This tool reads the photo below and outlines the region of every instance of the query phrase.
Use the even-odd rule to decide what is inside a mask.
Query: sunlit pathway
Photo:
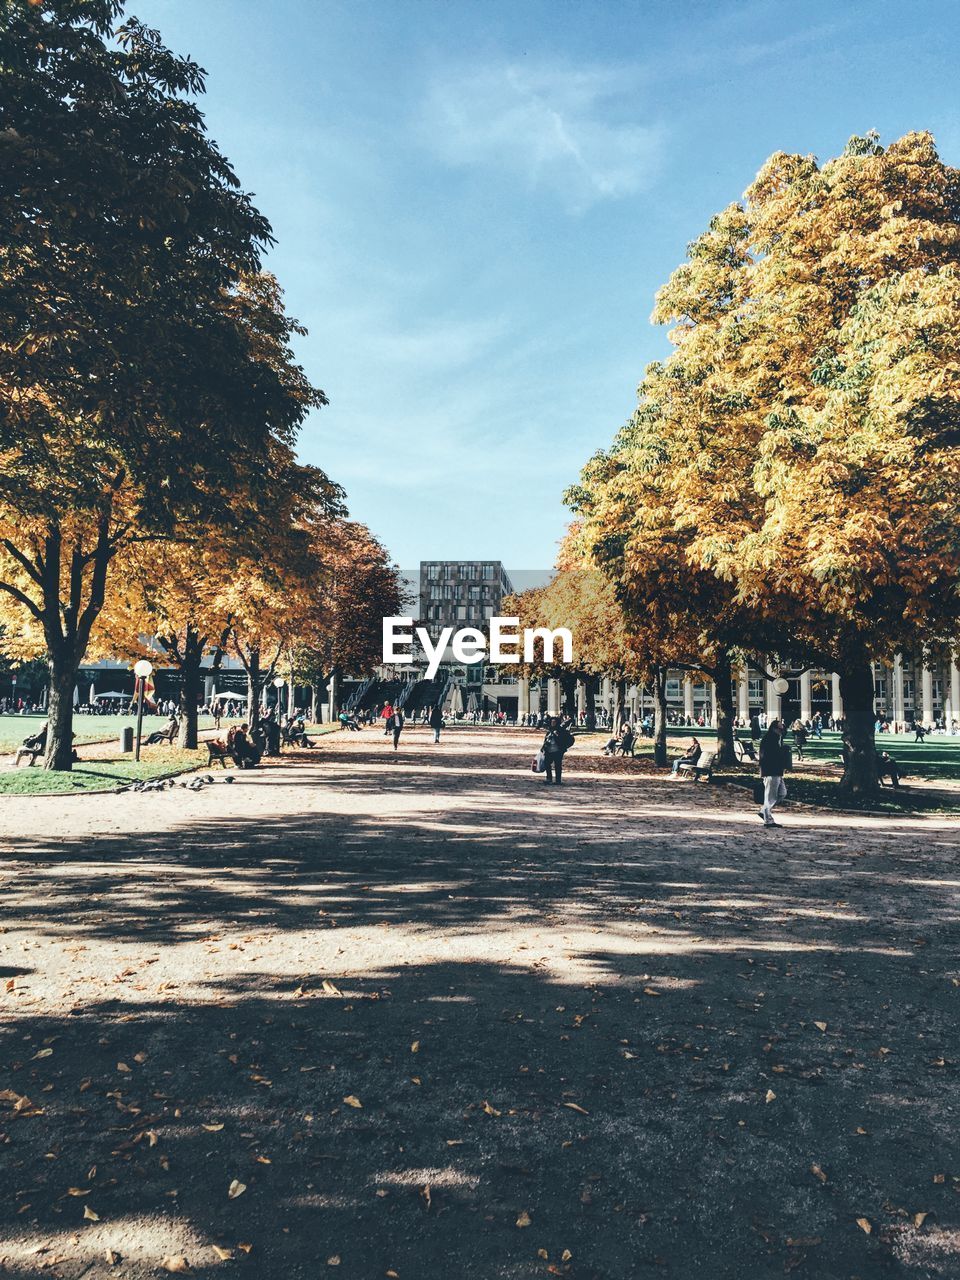
[[[397,756],[377,730],[325,739],[316,752],[195,792],[0,800],[4,925],[0,946],[4,1002],[2,1275],[148,1276],[183,1257],[195,1274],[233,1266],[252,1276],[461,1277],[782,1276],[954,1276],[960,1269],[957,1064],[958,822],[853,818],[787,809],[781,831],[763,831],[745,791],[588,770],[572,752],[563,788],[549,788],[529,771],[534,735],[456,731],[435,747],[426,731],[406,731]]]

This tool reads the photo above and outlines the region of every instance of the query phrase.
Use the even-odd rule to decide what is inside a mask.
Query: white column
[[[547,713],[551,716],[555,716],[560,714],[561,691],[560,685],[560,681],[556,679],[550,679],[548,682]]]
[[[924,723],[933,723],[933,673],[928,667],[923,666],[921,680],[922,688],[922,706],[921,717]]]
[[[638,713],[640,698],[639,686],[635,684],[630,686],[627,697],[627,701],[629,706],[631,720],[636,721],[638,717]]]
[[[804,721],[810,721],[812,718],[812,680],[810,671],[804,671],[800,678],[800,718]]]
[[[576,684],[576,707],[578,721],[585,712],[586,708],[586,690],[584,680],[578,680]]]
[[[835,720],[841,718],[843,714],[842,700],[840,692],[840,679],[838,674],[834,673],[831,676],[831,691],[832,705],[831,712],[832,716]]]
[[[213,677],[208,675],[204,679],[204,700],[209,706],[215,687],[215,682]]]
[[[750,714],[749,695],[749,681],[747,671],[743,671],[739,674],[737,683],[738,699],[738,716],[742,721],[747,722]]]
[[[339,713],[339,680],[337,674],[335,673],[330,676],[327,687],[329,711],[329,722],[334,721]]]
[[[684,716],[688,718],[692,719],[694,715],[694,689],[692,679],[688,676],[683,677],[683,698]]]
[[[711,699],[711,727],[716,727],[717,721],[717,694],[716,683],[711,681],[710,685]]]
[[[601,693],[601,705],[609,711],[612,706],[613,697],[612,688],[612,682],[609,676],[604,676],[602,680]]]
[[[517,683],[518,697],[518,703],[517,714],[518,720],[523,717],[529,714],[530,696],[530,684],[529,677],[525,676],[520,676]]]
[[[904,675],[902,654],[897,653],[894,658],[892,672],[893,690],[892,703],[893,719],[901,728],[905,721],[904,688]]]

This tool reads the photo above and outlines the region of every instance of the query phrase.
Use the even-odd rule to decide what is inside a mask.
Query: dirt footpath
[[[266,1278],[443,1280],[511,1278],[764,1280],[793,1273],[816,1280],[960,1276],[960,1116],[958,1082],[960,823],[954,820],[850,818],[784,808],[781,830],[763,830],[743,790],[581,770],[572,751],[562,788],[549,787],[528,771],[536,737],[510,732],[405,732],[397,757],[378,730],[329,737],[314,751],[197,792],[0,799],[3,931],[0,935],[0,1276],[103,1280],[179,1273]]]

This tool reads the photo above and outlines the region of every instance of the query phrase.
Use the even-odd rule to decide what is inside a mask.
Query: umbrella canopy
[[[89,691],[89,695],[88,700],[91,704],[95,701],[96,697],[96,690],[95,683],[91,680]]]
[[[99,694],[94,694],[91,700],[97,702],[103,700],[129,700],[133,695],[117,692],[107,692]]]
[[[450,708],[452,714],[460,714],[463,710],[463,699],[461,690],[459,686],[455,685],[452,690]]]
[[[79,690],[76,685],[73,692],[73,703],[74,707],[78,706],[80,701],[79,694]]]

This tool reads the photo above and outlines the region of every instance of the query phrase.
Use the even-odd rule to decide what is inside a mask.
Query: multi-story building
[[[500,613],[503,599],[514,590],[501,561],[421,561],[419,577],[420,625],[425,626],[434,639],[446,625],[456,628],[473,627],[483,630],[489,618]]]

